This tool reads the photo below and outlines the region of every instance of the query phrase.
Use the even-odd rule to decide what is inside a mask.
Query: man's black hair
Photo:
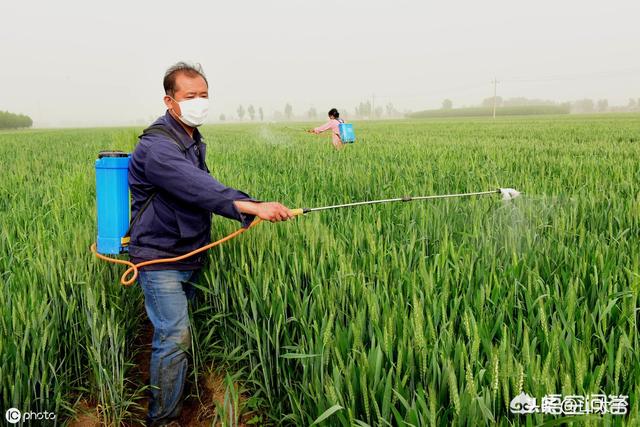
[[[202,67],[199,63],[192,64],[181,61],[169,67],[165,73],[163,84],[166,95],[174,96],[176,89],[176,78],[178,74],[184,74],[190,77],[195,77],[199,76],[203,78],[208,87],[208,82]]]
[[[336,108],[332,108],[328,113],[329,116],[332,116],[337,119],[338,117],[339,119],[339,113],[337,109]]]

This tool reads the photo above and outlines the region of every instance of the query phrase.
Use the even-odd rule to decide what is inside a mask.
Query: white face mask
[[[185,124],[192,127],[197,127],[203,124],[206,120],[209,108],[209,99],[205,98],[194,98],[192,99],[185,100],[178,102],[181,112],[180,120]]]

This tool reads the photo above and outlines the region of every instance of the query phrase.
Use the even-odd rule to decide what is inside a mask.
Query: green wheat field
[[[336,153],[326,137],[309,135],[280,124],[229,124],[204,127],[210,171],[218,179],[259,199],[280,201],[291,207],[311,207],[378,198],[480,191],[512,186],[524,194],[508,203],[497,196],[369,206],[310,214],[285,223],[265,223],[211,251],[192,310],[194,329],[190,382],[197,384],[210,368],[224,373],[227,387],[217,420],[226,425],[422,426],[431,425],[639,425],[640,347],[638,336],[640,276],[640,115],[620,115],[356,122],[357,142]],[[145,386],[136,373],[137,339],[146,320],[141,289],[118,284],[123,268],[94,259],[88,248],[96,238],[94,160],[101,149],[133,150],[142,127],[0,132],[0,408],[56,412],[58,425],[71,420],[81,401],[97,407],[101,424],[134,425],[144,417]],[[510,412],[510,401],[522,391],[540,400],[546,395],[628,395],[627,415],[521,415]],[[214,217],[213,238],[221,237],[238,228],[238,223]]]

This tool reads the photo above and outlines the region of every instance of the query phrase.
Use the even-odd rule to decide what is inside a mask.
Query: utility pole
[[[496,117],[496,102],[497,88],[497,84],[498,82],[495,76],[493,82],[494,88],[493,107],[493,119],[497,118]]]
[[[375,94],[372,94],[371,112],[371,118],[375,119]]]

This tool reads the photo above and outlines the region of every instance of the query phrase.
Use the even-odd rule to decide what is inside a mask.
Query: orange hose
[[[246,228],[241,228],[226,236],[216,241],[206,245],[188,253],[172,258],[165,258],[146,261],[136,264],[129,261],[111,258],[98,253],[96,247],[96,243],[93,243],[90,248],[91,251],[96,257],[105,261],[130,266],[122,275],[120,279],[120,283],[125,286],[129,286],[134,283],[138,276],[138,269],[145,266],[162,263],[170,263],[179,261],[212,248],[231,239],[232,239],[262,222],[262,219],[257,218]],[[126,278],[131,275],[133,276],[128,279]]]

